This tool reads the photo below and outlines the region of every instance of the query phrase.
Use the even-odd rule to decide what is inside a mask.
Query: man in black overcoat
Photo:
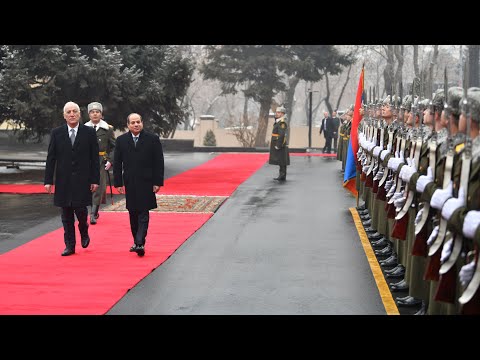
[[[75,253],[76,237],[74,225],[75,220],[74,213],[78,220],[78,226],[81,237],[81,244],[83,248],[87,248],[90,242],[87,223],[88,211],[87,206],[92,205],[92,193],[97,190],[100,179],[98,156],[99,148],[96,135],[93,129],[79,123],[80,117],[80,109],[77,103],[67,102],[64,107],[63,112],[66,124],[56,128],[51,131],[46,163],[44,183],[47,192],[51,193],[53,184],[55,184],[54,195],[54,205],[61,208],[61,217],[64,229],[64,240],[66,247],[61,255],[68,256]]]
[[[126,207],[129,212],[130,225],[134,243],[129,251],[136,252],[138,256],[144,256],[146,239],[149,222],[149,210],[157,208],[156,194],[164,183],[164,159],[162,146],[158,135],[143,130],[143,122],[141,116],[135,112],[127,116],[127,124],[129,131],[117,138],[114,154],[113,174],[114,178],[114,185],[120,193],[125,193],[126,199]]]

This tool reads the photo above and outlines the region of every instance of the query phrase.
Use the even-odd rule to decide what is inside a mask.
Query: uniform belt
[[[104,152],[99,152],[99,156],[103,156],[106,155],[106,151],[102,151]]]
[[[281,135],[277,134],[272,134],[273,137],[278,137]]]

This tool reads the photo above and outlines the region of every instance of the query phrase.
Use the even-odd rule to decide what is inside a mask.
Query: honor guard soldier
[[[275,120],[272,131],[270,146],[269,164],[275,165],[279,165],[279,175],[273,180],[282,181],[286,181],[287,166],[290,165],[290,161],[287,138],[287,123],[285,120],[286,109],[282,106],[276,108],[275,116]]]
[[[95,130],[99,147],[99,152],[98,154],[100,166],[100,182],[98,190],[92,194],[92,206],[90,216],[90,222],[92,225],[97,223],[99,216],[99,212],[100,204],[106,204],[106,189],[108,172],[112,166],[112,156],[115,145],[115,138],[113,126],[109,125],[103,118],[103,107],[101,103],[97,102],[88,103],[88,115],[90,119],[85,125],[91,127]]]

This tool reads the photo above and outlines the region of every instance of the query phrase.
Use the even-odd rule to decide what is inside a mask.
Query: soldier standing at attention
[[[273,180],[281,181],[285,181],[287,172],[287,166],[290,165],[290,161],[289,154],[287,138],[287,124],[284,117],[285,117],[286,109],[282,106],[277,107],[275,115],[275,120],[272,131],[270,146],[270,151],[269,164],[275,165],[279,165],[279,175]]]
[[[97,102],[88,103],[88,113],[90,120],[85,125],[95,129],[99,148],[100,180],[100,184],[98,190],[92,194],[92,206],[90,216],[90,222],[92,225],[97,223],[99,216],[98,212],[101,204],[106,204],[106,199],[107,173],[112,166],[111,160],[111,156],[115,147],[115,137],[113,127],[103,120],[103,107],[101,103]]]

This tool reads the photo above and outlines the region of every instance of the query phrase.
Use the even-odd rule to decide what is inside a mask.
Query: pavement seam
[[[385,309],[388,315],[400,315],[399,311],[393,298],[378,262],[367,236],[356,208],[349,208],[352,215],[356,228],[368,261]]]

